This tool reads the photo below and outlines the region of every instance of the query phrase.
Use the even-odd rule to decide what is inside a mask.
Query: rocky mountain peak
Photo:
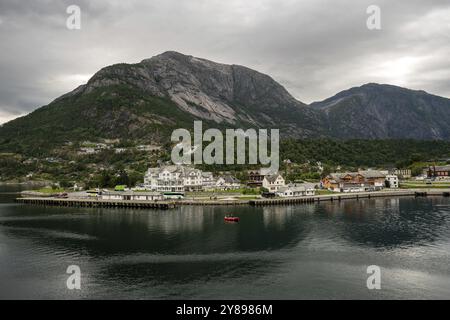
[[[222,64],[172,51],[168,51],[135,64],[117,64],[102,69],[93,76],[86,85],[76,89],[72,94],[89,93],[98,88],[106,87],[123,84],[138,88],[153,96],[168,97],[180,108],[198,118],[231,125],[243,122],[255,126],[266,125],[275,125],[279,115],[306,106],[294,98],[279,84],[267,75],[242,66]],[[286,120],[291,118],[286,116]]]
[[[12,121],[0,127],[0,140],[5,146],[4,151],[24,145],[32,149],[41,143],[61,144],[65,141],[92,140],[102,138],[136,139],[140,141],[165,142],[175,128],[191,128],[194,120],[205,120],[205,126],[219,128],[280,128],[281,137],[304,138],[330,137],[348,139],[421,139],[426,140],[450,138],[450,100],[420,91],[416,91],[390,85],[370,83],[343,91],[330,98],[307,106],[293,98],[282,86],[269,76],[243,66],[223,64],[172,51],[168,51],[134,64],[116,64],[101,69],[84,85],[25,116]]]

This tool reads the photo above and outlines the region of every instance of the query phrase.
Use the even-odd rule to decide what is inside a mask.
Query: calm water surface
[[[20,298],[69,299],[89,298],[100,299],[308,299],[406,299],[450,299],[450,198],[391,198],[264,208],[242,207],[186,207],[168,211],[105,209],[51,208],[13,204],[16,188],[0,186],[0,299]],[[82,271],[82,288],[78,292],[66,289],[67,266],[77,264]],[[368,290],[366,268],[370,265],[379,265],[382,271],[382,290]],[[241,217],[241,222],[237,224],[224,223],[223,218],[230,211]]]

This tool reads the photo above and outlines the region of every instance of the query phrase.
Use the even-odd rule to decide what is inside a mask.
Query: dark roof
[[[385,176],[386,175],[377,170],[368,170],[366,171],[353,172],[335,173],[331,173],[328,177],[332,180],[336,182],[338,182],[342,180],[345,176],[349,175],[353,178],[354,178],[358,175],[360,175],[366,179],[371,178],[384,178]]]
[[[268,183],[274,183],[280,175],[279,174],[275,174],[273,175],[269,175],[264,178],[266,179],[270,182]]]
[[[443,166],[435,166],[435,170],[438,171],[450,171],[450,165],[447,165]]]
[[[221,177],[224,179],[225,183],[231,184],[236,183],[240,183],[240,180],[239,180],[233,176],[231,175],[225,175]]]

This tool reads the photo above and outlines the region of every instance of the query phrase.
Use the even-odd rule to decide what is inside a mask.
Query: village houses
[[[153,191],[164,192],[179,192],[190,191],[213,190],[217,189],[226,190],[239,189],[241,186],[240,181],[231,175],[225,175],[216,179],[211,172],[203,172],[200,170],[192,167],[179,165],[165,165],[160,167],[150,168],[147,171],[144,177],[144,189]]]
[[[379,190],[385,187],[386,175],[378,170],[369,170],[365,171],[354,172],[336,173],[332,173],[326,176],[321,182],[322,187],[331,191],[336,192],[358,192]]]

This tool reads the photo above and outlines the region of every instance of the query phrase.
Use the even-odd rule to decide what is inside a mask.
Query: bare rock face
[[[221,64],[175,52],[166,52],[133,65],[125,64],[114,65],[104,68],[94,75],[86,85],[75,90],[73,94],[89,93],[96,89],[113,85],[124,84],[139,88],[151,95],[161,97],[168,97],[181,109],[200,119],[210,120],[219,123],[231,125],[243,124],[260,127],[296,127],[298,118],[305,118],[304,122],[308,124],[302,134],[313,134],[312,130],[317,120],[308,114],[315,112],[307,110],[306,105],[294,99],[283,87],[268,76],[242,66]]]

